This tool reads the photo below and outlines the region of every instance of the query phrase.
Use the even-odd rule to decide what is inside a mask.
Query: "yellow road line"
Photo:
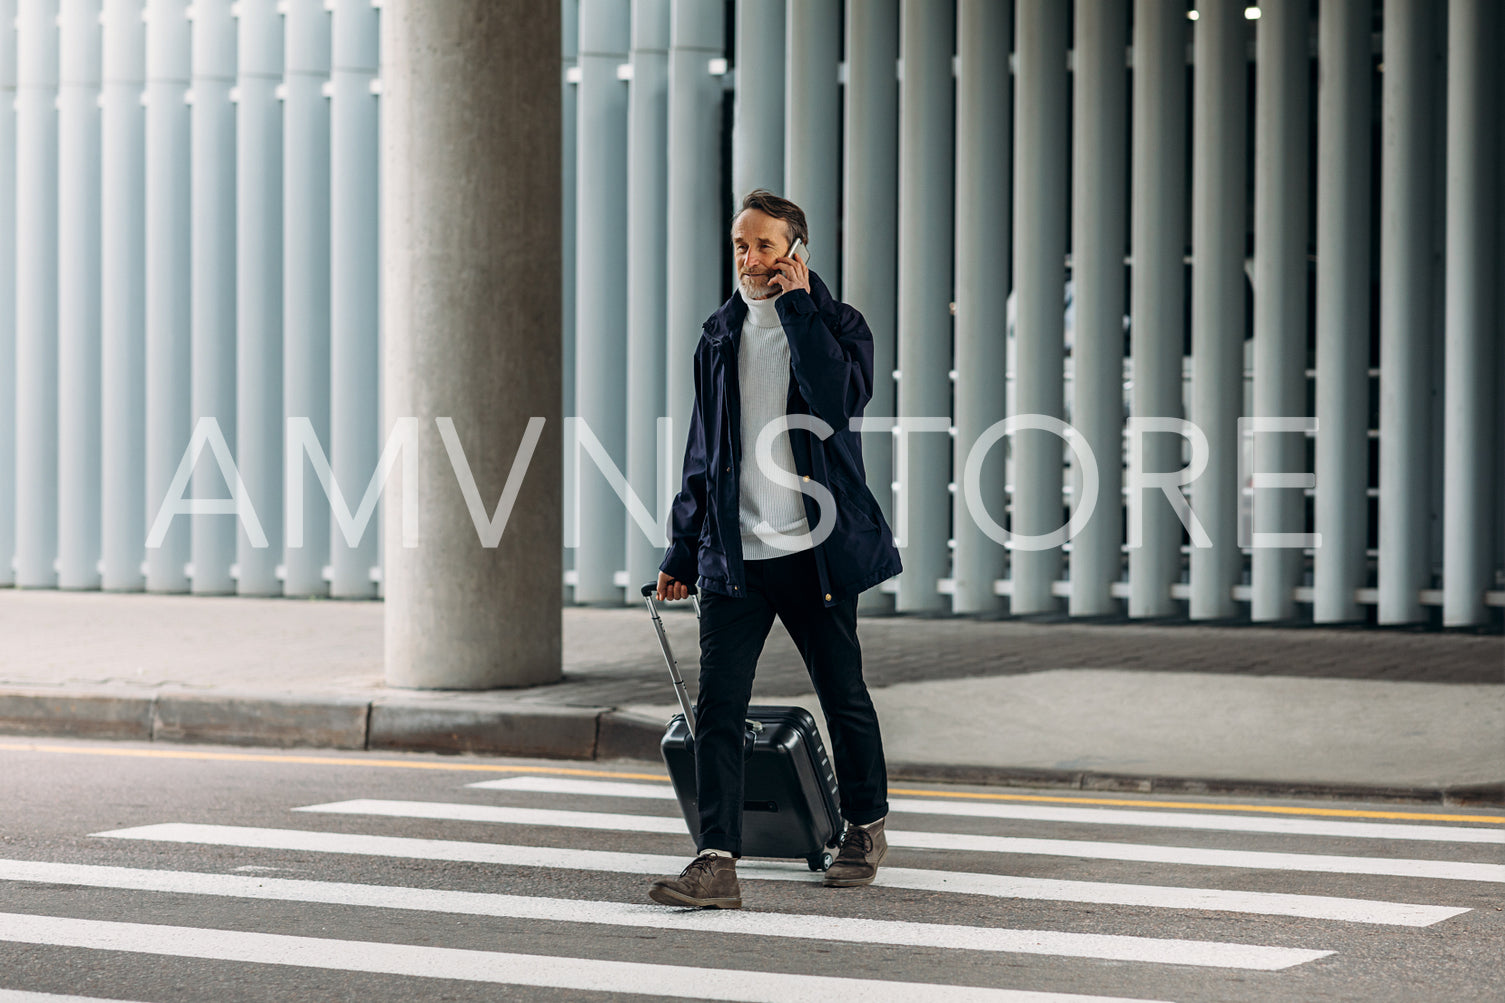
[[[1130,807],[1192,809],[1208,811],[1236,811],[1318,816],[1413,820],[1420,821],[1455,821],[1505,824],[1505,816],[1492,816],[1363,810],[1297,806],[1270,806],[1090,797],[1030,795],[901,789],[890,788],[889,794],[893,795],[1010,801],[1041,802]]]
[[[663,774],[654,774],[533,766],[493,765],[473,763],[419,760],[415,761],[284,754],[223,753],[188,750],[154,749],[93,748],[9,743],[0,743],[0,751],[56,753],[61,754],[240,762],[284,763],[305,765],[350,766],[429,770],[504,773],[545,773],[563,775],[663,781]]]
[[[289,754],[227,753],[181,749],[146,749],[49,746],[26,743],[0,743],[0,751],[234,762],[251,762],[495,773],[530,773],[667,782],[663,774],[556,767],[489,764],[424,760],[401,760]],[[903,788],[890,788],[889,795],[898,796],[1146,808],[1167,808],[1189,810],[1247,812],[1328,817],[1505,824],[1505,816],[1346,809],[1305,806],[1253,805],[1079,796],[1040,795]]]

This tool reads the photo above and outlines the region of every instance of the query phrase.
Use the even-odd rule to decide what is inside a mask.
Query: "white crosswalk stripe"
[[[731,1000],[975,1000],[1059,1003],[1120,1000],[989,984],[977,987],[930,982],[845,977],[815,968],[771,973],[591,957],[600,937],[572,935],[577,926],[688,934],[702,944],[768,938],[790,947],[767,958],[799,958],[797,944],[857,946],[1039,957],[1060,964],[1139,965],[1160,973],[1189,969],[1284,973],[1342,953],[1345,938],[1322,935],[1343,927],[1279,926],[1285,920],[1427,928],[1471,911],[1444,898],[1460,882],[1505,883],[1505,865],[1470,860],[1397,858],[1305,852],[1325,839],[1430,842],[1464,856],[1467,844],[1500,844],[1502,831],[1481,827],[1274,817],[918,798],[891,800],[890,856],[873,888],[959,896],[1064,903],[1177,911],[1168,937],[1149,936],[1141,919],[1116,923],[1101,909],[1095,932],[979,922],[997,912],[957,907],[972,923],[940,923],[933,903],[925,921],[840,915],[853,898],[828,900],[838,914],[801,911],[800,905],[739,911],[669,909],[646,902],[549,895],[553,871],[655,876],[676,873],[689,857],[690,841],[669,785],[523,775],[468,785],[542,806],[362,798],[288,808],[303,818],[319,817],[321,830],[166,822],[92,833],[103,842],[177,846],[157,868],[0,858],[0,887],[107,890],[143,902],[139,915],[86,918],[0,911],[0,943],[459,981],[504,986]],[[340,938],[338,927],[317,938],[259,931],[242,922],[188,926],[135,920],[156,915],[152,895],[218,902],[316,905],[356,913],[360,910],[496,919],[504,931],[558,923],[573,956],[535,953],[537,941],[513,941],[525,951],[489,950],[490,942],[453,947]],[[225,874],[223,848],[410,861],[456,862],[535,871],[499,891],[280,877],[257,855]],[[1428,903],[1176,884],[1209,868],[1239,868],[1269,873],[1265,886],[1279,888],[1281,874],[1350,876],[1383,876],[1435,881],[1443,901]],[[1202,832],[1201,842],[1217,844],[1219,834],[1256,834],[1264,846],[1294,843],[1281,851],[1008,835],[1011,822],[1063,825]],[[1030,876],[1028,860],[1037,856],[1150,863],[1171,883],[1149,884]],[[381,832],[402,819],[558,830],[541,845],[415,837]],[[821,881],[800,861],[743,860],[737,875],[790,904],[805,901],[776,887]],[[663,843],[663,852],[639,853],[568,846],[571,830],[637,832],[639,846]],[[643,814],[549,808],[560,797],[635,800]],[[946,851],[951,869],[896,866],[906,848]],[[0,991],[0,1003],[86,1003],[79,998]],[[1220,913],[1269,917],[1257,925],[1231,925]],[[966,819],[971,832],[938,831],[937,820]],[[1018,967],[982,969],[973,960],[955,971],[1009,973]],[[1089,988],[1122,992],[1124,985],[1098,981]],[[1217,929],[1219,936],[1196,937],[1198,923]]]
[[[53,992],[22,992],[18,989],[0,989],[0,1003],[126,1003],[126,1000],[110,1000],[92,995],[58,995]]]
[[[1208,817],[1179,812],[978,803],[896,797],[889,802],[891,812],[903,814],[921,814],[1105,825],[1157,827],[1200,830],[1327,836],[1348,838],[1505,844],[1505,827],[1490,828],[1417,824],[1397,824],[1261,817]],[[587,780],[563,777],[523,776],[469,784],[472,788],[570,795],[675,801],[673,789],[666,784]]]
[[[889,845],[896,847],[1073,857],[1187,865],[1427,878],[1487,882],[1505,882],[1505,865],[1498,864],[1284,852],[1211,849],[1095,841],[1011,837],[885,829]],[[683,820],[657,816],[377,799],[359,799],[302,807],[298,811],[546,826],[653,833],[684,833]]]
[[[1033,954],[1274,971],[1328,956],[1331,952],[1185,940],[989,928],[778,913],[668,910],[652,905],[286,879],[0,860],[0,880],[27,881],[175,893],[331,904],[563,922],[858,943]]]
[[[1114,998],[971,987],[732,970],[468,950],[174,926],[0,913],[0,941],[169,956],[524,986],[765,1003],[785,1003],[790,999],[835,1001],[856,999],[910,1003],[928,993],[944,993],[947,999],[983,1003],[1107,1003]]]
[[[1317,896],[1029,878],[979,873],[884,866],[877,881],[882,886],[987,896],[1264,914],[1402,926],[1429,926],[1470,910],[1456,908]],[[194,824],[170,823],[97,833],[112,838],[327,853],[471,862],[484,864],[657,875],[671,872],[683,865],[684,857],[372,835]],[[801,865],[750,860],[739,863],[738,874],[744,880],[819,881]]]

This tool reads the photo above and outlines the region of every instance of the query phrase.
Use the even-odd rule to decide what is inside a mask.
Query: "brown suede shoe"
[[[827,871],[823,882],[826,887],[849,887],[870,884],[875,878],[878,866],[886,855],[887,842],[883,832],[885,820],[880,820],[867,828],[849,824],[842,839],[838,857]]]
[[[740,888],[736,874],[734,858],[703,853],[692,861],[677,878],[662,878],[653,882],[648,895],[654,901],[664,905],[730,909],[741,908]]]

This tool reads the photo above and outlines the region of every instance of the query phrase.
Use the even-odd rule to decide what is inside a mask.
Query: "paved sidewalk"
[[[893,777],[1146,791],[1229,792],[1505,802],[1505,637],[1389,630],[1058,623],[874,616],[862,622],[865,668],[882,721]],[[564,609],[564,679],[550,686],[480,693],[393,690],[382,683],[382,604],[0,590],[0,733],[342,748],[414,749],[587,759],[654,758],[664,722],[677,707],[644,609]],[[755,701],[815,703],[788,635],[776,627],[761,661]],[[682,669],[694,688],[697,649],[694,618],[681,603],[664,614]]]

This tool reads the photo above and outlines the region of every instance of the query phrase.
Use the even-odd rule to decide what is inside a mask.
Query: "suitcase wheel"
[[[833,854],[828,850],[811,856],[807,858],[807,862],[808,866],[811,871],[822,872],[828,870],[832,864],[834,860]]]

